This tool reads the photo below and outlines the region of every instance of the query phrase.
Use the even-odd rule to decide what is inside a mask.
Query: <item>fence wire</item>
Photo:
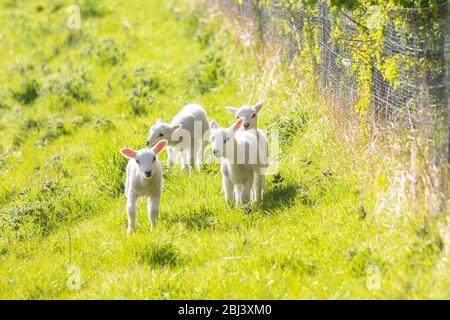
[[[370,100],[371,110],[377,119],[401,125],[405,124],[414,131],[418,126],[429,128],[429,143],[440,162],[450,162],[449,90],[450,86],[450,1],[432,8],[394,9],[388,13],[389,19],[383,26],[383,44],[378,59],[365,51],[359,36],[361,32],[373,32],[369,26],[361,25],[357,17],[352,17],[353,12],[344,10],[332,10],[326,1],[316,1],[314,14],[307,14],[305,8],[295,5],[295,1],[265,0],[263,5],[257,0],[218,0],[219,5],[227,11],[233,11],[248,21],[253,21],[262,41],[276,41],[285,49],[287,59],[291,60],[302,53],[308,46],[312,46],[319,51],[318,59],[312,56],[309,62],[313,65],[322,86],[339,97],[350,110],[359,101],[361,89],[355,70],[358,64],[369,66],[371,71]],[[395,85],[384,76],[378,65],[393,59],[396,65],[396,78]],[[342,36],[337,40],[331,34],[336,28]],[[306,35],[315,31],[314,43],[308,43],[312,37]]]

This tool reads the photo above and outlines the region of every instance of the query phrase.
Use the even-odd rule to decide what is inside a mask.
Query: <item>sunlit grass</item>
[[[2,1],[1,8],[2,26],[0,30],[0,136],[0,297],[5,299],[98,298],[168,299],[185,298],[269,298],[450,298],[446,244],[434,223],[423,224],[423,216],[411,216],[413,204],[406,204],[394,213],[389,206],[393,200],[384,196],[396,189],[392,172],[399,165],[394,159],[366,158],[364,144],[345,143],[333,119],[326,116],[325,100],[312,89],[297,90],[299,83],[293,80],[289,71],[279,67],[271,78],[260,72],[261,62],[252,50],[241,47],[229,26],[208,18],[201,10],[192,11],[181,1],[80,1],[81,9],[86,9],[81,30],[67,30],[64,25],[68,1],[28,2]],[[259,118],[261,126],[280,130],[282,152],[279,173],[267,177],[267,190],[264,201],[247,212],[230,208],[224,201],[217,164],[205,164],[202,172],[187,176],[177,167],[164,169],[165,184],[158,227],[150,230],[144,201],[138,204],[140,229],[132,236],[127,236],[123,189],[125,161],[118,152],[119,147],[143,147],[149,126],[160,117],[167,121],[187,102],[204,104],[210,118],[229,125],[234,120],[222,106],[256,102],[260,97],[267,100]],[[369,290],[370,265],[381,271],[379,290]],[[66,283],[73,277],[73,265],[80,270],[80,287],[73,289]],[[270,90],[261,90],[269,83]]]

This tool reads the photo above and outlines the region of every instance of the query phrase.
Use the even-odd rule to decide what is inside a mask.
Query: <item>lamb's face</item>
[[[163,150],[167,143],[167,140],[162,140],[156,144],[153,148],[149,149],[143,149],[136,151],[130,148],[124,148],[119,151],[125,157],[136,163],[140,174],[143,178],[148,179],[152,177],[155,171],[157,164],[157,154],[162,150]]]
[[[245,105],[239,108],[230,107],[226,107],[227,110],[234,114],[237,120],[243,119],[244,123],[243,122],[242,130],[246,130],[257,129],[258,112],[261,110],[263,103],[261,100],[260,102],[253,106],[251,106]]]
[[[164,123],[160,120],[158,120],[156,124],[151,127],[150,130],[149,136],[146,142],[147,147],[153,147],[159,142],[163,140],[172,141],[171,138],[173,133],[177,130],[181,128],[183,126],[180,124],[173,124],[173,125],[166,123]]]
[[[213,148],[213,155],[218,158],[225,157],[226,157],[227,144],[228,144],[232,143],[233,139],[232,131],[226,128],[219,128],[211,131],[210,140]]]
[[[157,143],[162,140],[170,140],[171,132],[171,127],[169,124],[165,123],[158,123],[154,125],[150,128],[150,130],[149,135],[146,144],[149,148],[153,146]]]
[[[213,155],[218,158],[222,157],[223,158],[227,158],[228,156],[232,157],[233,155],[227,152],[234,152],[233,144],[235,143],[234,136],[239,129],[240,129],[245,120],[241,119],[235,122],[230,128],[223,128],[219,127],[217,123],[213,120],[210,125],[211,129],[210,139],[213,149]]]
[[[250,106],[244,106],[240,108],[239,108],[237,112],[236,113],[236,119],[244,119],[243,129],[246,130],[252,129],[256,129],[257,127],[257,120],[258,118],[256,109]]]
[[[147,179],[152,177],[153,173],[155,172],[155,168],[157,157],[155,152],[151,149],[143,149],[136,152],[136,157],[135,155],[134,160],[139,168],[139,172],[143,178]]]

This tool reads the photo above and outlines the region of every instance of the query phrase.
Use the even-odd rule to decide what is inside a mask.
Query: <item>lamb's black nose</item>
[[[145,176],[150,177],[152,172],[153,171],[145,171],[144,174],[145,172]]]
[[[245,129],[248,129],[250,125],[249,123],[245,123],[244,126]]]

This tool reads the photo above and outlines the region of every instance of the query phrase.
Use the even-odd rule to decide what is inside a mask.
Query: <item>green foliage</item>
[[[280,139],[282,143],[291,143],[292,139],[299,135],[303,133],[307,130],[307,125],[309,121],[309,114],[305,111],[300,111],[296,110],[288,113],[282,114],[277,114],[271,117],[270,122],[269,129],[279,130]],[[303,108],[298,108],[301,110]]]
[[[204,57],[201,58],[197,64],[191,67],[189,74],[189,80],[195,83],[200,93],[204,94],[208,92],[217,88],[226,76],[226,69],[220,48],[213,48],[206,53]]]
[[[173,267],[177,266],[180,262],[180,255],[176,247],[169,243],[164,243],[160,244],[156,244],[146,245],[142,249],[135,251],[138,258],[142,263],[147,264],[152,268],[161,267]]]
[[[14,100],[26,105],[30,105],[32,103],[38,98],[39,94],[40,85],[36,79],[32,79],[30,80],[26,80],[22,82],[21,86],[16,89],[13,89],[11,93]]]
[[[125,60],[125,52],[122,50],[114,39],[109,37],[106,37],[100,41],[100,42],[97,46],[95,53],[96,57],[100,64],[107,66],[113,66],[117,65],[121,63]]]
[[[161,79],[159,74],[152,68],[139,67],[134,70],[131,76],[130,86],[131,88],[128,93],[128,99],[132,109],[132,114],[139,115],[146,114],[153,105],[156,93],[164,93],[164,86]]]
[[[82,8],[81,12],[83,17],[91,18],[92,17],[100,17],[104,16],[107,12],[107,11],[105,7],[101,2],[93,0],[83,0],[85,1],[81,2],[80,7]]]
[[[60,99],[66,107],[76,101],[80,102],[92,100],[91,89],[92,82],[90,79],[87,70],[80,68],[63,73],[61,72],[49,75],[46,79],[46,83],[44,87],[44,90]]]
[[[286,41],[290,42],[286,47],[293,47],[297,54],[296,60],[301,66],[302,71],[308,78],[324,71],[318,66],[325,63],[325,70],[330,62],[340,70],[339,77],[348,77],[356,79],[358,87],[357,94],[358,99],[353,108],[359,114],[366,112],[372,102],[374,66],[380,70],[383,77],[392,87],[397,88],[400,82],[400,69],[426,79],[425,73],[434,67],[418,68],[420,61],[414,60],[414,64],[409,61],[406,55],[393,56],[386,52],[386,47],[391,46],[388,29],[393,27],[402,34],[395,41],[399,42],[399,46],[410,46],[408,38],[425,39],[432,45],[430,37],[434,37],[438,42],[442,34],[442,28],[445,23],[440,15],[428,9],[443,4],[445,0],[430,1],[426,0],[393,0],[387,1],[365,0],[361,1],[347,0],[313,1],[307,0],[289,1],[279,3],[291,22],[287,24],[283,21],[277,21],[278,27]],[[330,20],[330,30],[322,32],[322,24],[311,24],[311,16],[319,17]],[[349,66],[342,66],[342,52],[349,54]],[[322,2],[331,6],[328,16],[323,17]],[[335,54],[331,55],[321,44],[324,40]],[[296,21],[298,16],[303,16],[303,24],[299,25]],[[263,3],[269,11],[273,4]],[[404,8],[414,8],[414,11],[402,10]],[[323,81],[329,81],[326,72]],[[302,30],[292,30],[294,25]],[[351,71],[347,75],[346,67]],[[403,79],[404,82],[412,81]]]

